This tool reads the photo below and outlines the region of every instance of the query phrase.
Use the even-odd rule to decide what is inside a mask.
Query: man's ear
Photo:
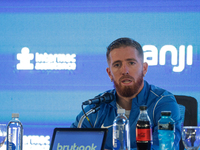
[[[113,78],[113,77],[111,73],[110,68],[106,68],[106,71],[108,75],[112,82]]]
[[[144,62],[143,65],[143,76],[145,76],[148,70],[148,63]]]

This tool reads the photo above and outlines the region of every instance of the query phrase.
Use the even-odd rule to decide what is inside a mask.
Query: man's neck
[[[119,104],[123,109],[127,110],[131,110],[132,102],[132,98],[127,98],[123,97],[118,94],[117,99],[118,106]]]
[[[144,81],[142,85],[140,88],[137,93],[130,97],[125,97],[121,96],[117,91],[117,102],[123,109],[127,110],[131,110],[132,104],[132,99],[134,98],[140,93],[144,86]]]

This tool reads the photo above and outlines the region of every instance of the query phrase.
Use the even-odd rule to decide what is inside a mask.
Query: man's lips
[[[129,83],[133,81],[130,79],[125,79],[120,82],[126,83]]]
[[[131,84],[134,80],[134,78],[129,76],[127,77],[121,77],[119,81],[124,84]]]

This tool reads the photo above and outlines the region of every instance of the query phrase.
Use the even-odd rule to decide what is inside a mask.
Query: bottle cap
[[[117,114],[120,114],[125,113],[125,109],[117,109]]]
[[[19,113],[12,113],[12,118],[19,118]]]
[[[161,111],[161,115],[164,116],[170,116],[171,115],[171,111]]]
[[[140,105],[140,110],[146,110],[147,108],[147,106],[146,105],[142,105],[141,107]]]

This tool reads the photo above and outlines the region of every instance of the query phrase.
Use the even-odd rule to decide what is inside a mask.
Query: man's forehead
[[[128,47],[117,48],[113,49],[110,53],[109,55],[108,64],[110,63],[113,64],[113,63],[119,61],[117,62],[122,61],[130,61],[130,60],[139,62],[143,63],[143,59],[140,56],[138,51],[135,47],[127,46]]]
[[[130,47],[122,48],[124,47],[120,48],[116,48],[111,51],[109,55],[111,59],[112,58],[118,58],[116,57],[123,58],[123,57],[130,58],[134,58],[138,56],[138,52],[134,47]]]

